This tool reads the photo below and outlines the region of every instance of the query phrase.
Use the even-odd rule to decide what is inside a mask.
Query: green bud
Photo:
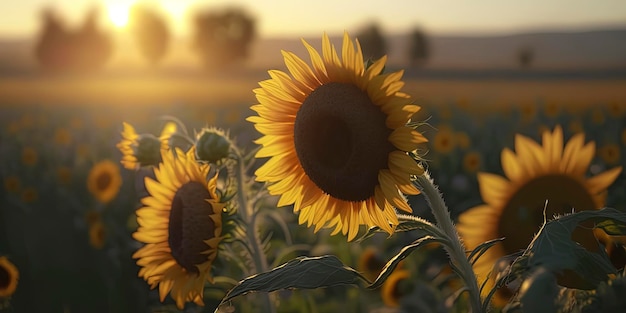
[[[204,128],[197,136],[195,145],[196,147],[196,156],[197,160],[211,163],[215,163],[227,157],[230,151],[231,144],[232,144],[226,133],[219,129],[213,128]]]
[[[137,158],[137,162],[143,166],[156,166],[161,160],[161,141],[156,137],[150,134],[141,134],[137,140],[137,144],[133,147],[135,156]]]

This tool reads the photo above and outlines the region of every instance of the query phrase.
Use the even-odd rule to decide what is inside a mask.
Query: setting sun
[[[119,27],[123,27],[128,23],[129,13],[129,8],[126,6],[116,5],[112,5],[108,7],[108,13],[110,21],[116,26]]]

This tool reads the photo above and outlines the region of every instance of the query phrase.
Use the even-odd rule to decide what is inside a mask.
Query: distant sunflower
[[[31,147],[24,147],[22,151],[22,155],[21,159],[23,164],[28,166],[32,166],[36,164],[38,159],[38,157],[37,153],[35,149]]]
[[[463,169],[468,173],[474,173],[480,169],[481,163],[481,156],[478,152],[474,151],[469,151],[471,152],[466,153],[464,157],[463,158]]]
[[[360,256],[358,261],[357,268],[365,277],[371,281],[374,281],[382,270],[386,263],[384,259],[379,255],[377,249],[371,247],[367,247]]]
[[[71,144],[72,140],[72,136],[70,132],[70,131],[65,128],[61,127],[56,130],[54,136],[54,142],[58,145],[63,146],[67,146]]]
[[[599,149],[599,153],[598,153],[602,159],[606,164],[614,164],[619,163],[621,157],[620,154],[620,147],[616,144],[607,144]]]
[[[4,182],[5,190],[12,193],[18,193],[21,187],[21,183],[18,177],[13,175],[14,176],[11,176],[5,177]]]
[[[325,33],[322,42],[322,56],[305,41],[301,40],[311,56],[312,68],[292,52],[282,51],[286,65],[292,77],[281,71],[268,71],[272,78],[258,83],[261,87],[254,90],[259,104],[251,107],[259,115],[247,118],[263,136],[255,142],[263,146],[257,154],[257,158],[272,157],[256,171],[257,180],[274,183],[267,188],[272,195],[280,195],[279,206],[294,204],[294,212],[299,212],[299,224],[315,225],[315,232],[324,226],[335,227],[333,234],[341,232],[351,240],[356,236],[360,225],[378,226],[391,234],[398,221],[394,207],[407,212],[412,211],[402,193],[413,195],[419,193],[410,180],[411,175],[423,174],[423,169],[406,153],[416,149],[419,144],[428,141],[418,131],[405,125],[421,107],[411,104],[410,96],[400,91],[404,84],[401,80],[402,71],[386,74],[381,73],[387,60],[385,56],[365,68],[360,44],[356,41],[356,48],[347,33],[343,37],[342,60]]]
[[[158,138],[151,134],[137,134],[133,125],[123,122],[122,140],[116,145],[122,154],[122,158],[121,162],[125,169],[135,170],[143,166],[156,166],[161,160],[161,150],[169,150],[169,139],[176,131],[176,124],[172,122],[167,123],[163,129],[161,134]]]
[[[103,203],[108,203],[116,197],[122,184],[122,179],[118,165],[109,160],[103,160],[94,165],[90,171],[87,180],[87,186],[90,193],[98,200]]]
[[[580,133],[574,136],[563,147],[563,135],[561,127],[557,126],[554,131],[543,133],[543,146],[524,136],[517,135],[515,139],[515,152],[508,149],[502,150],[502,166],[506,177],[488,173],[478,173],[478,180],[481,195],[486,204],[475,207],[461,214],[457,228],[468,249],[473,249],[485,241],[502,237],[507,238],[502,242],[492,247],[476,262],[474,269],[479,280],[483,281],[499,258],[526,248],[543,222],[543,211],[546,206],[545,216],[550,217],[560,214],[583,210],[597,209],[604,206],[606,188],[617,178],[621,171],[621,167],[614,168],[590,178],[584,177],[595,153],[595,146],[593,142],[584,144],[584,134]],[[574,238],[586,247],[598,248],[597,241],[590,232],[582,232],[574,231]],[[494,284],[491,280],[483,290],[487,293]],[[501,303],[502,298],[495,298],[496,303]],[[569,285],[569,281],[563,281],[562,285]]]
[[[196,162],[193,149],[186,153],[176,148],[175,154],[167,152],[162,153],[163,162],[155,169],[155,180],[147,177],[145,181],[146,187],[150,195],[141,200],[143,207],[136,211],[139,228],[133,235],[135,239],[146,244],[133,255],[141,269],[139,273],[153,289],[158,285],[161,302],[169,292],[179,308],[183,308],[185,302],[191,301],[203,306],[203,288],[206,281],[211,281],[210,271],[217,254],[218,245],[221,240],[222,224],[221,214],[224,204],[220,203],[216,193],[217,175],[207,181],[210,165]]]
[[[3,256],[0,259],[0,298],[10,297],[16,290],[19,278],[19,272],[17,268],[13,263],[9,261],[7,257]]]
[[[454,132],[447,126],[442,126],[444,127],[439,128],[433,139],[433,148],[435,152],[442,154],[447,154],[451,152],[455,148],[456,144],[456,137]]]
[[[89,241],[92,247],[98,249],[102,249],[104,246],[106,238],[106,231],[105,226],[103,222],[98,220],[92,223],[89,228]]]
[[[410,272],[407,270],[401,269],[397,269],[386,279],[381,288],[381,293],[382,299],[385,304],[390,307],[399,307],[401,298],[409,294],[412,288],[412,285],[409,279],[410,277]]]

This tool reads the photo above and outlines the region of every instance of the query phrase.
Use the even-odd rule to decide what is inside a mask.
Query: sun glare
[[[108,13],[110,21],[116,26],[119,27],[124,27],[128,23],[129,13],[129,8],[125,6],[117,5],[113,5],[108,7]]]

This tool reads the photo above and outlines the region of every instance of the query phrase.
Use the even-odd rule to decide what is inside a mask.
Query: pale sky
[[[612,27],[626,27],[626,0],[415,0],[309,0],[305,1],[289,0],[162,0],[154,2],[166,10],[173,32],[179,36],[189,35],[189,9],[196,7],[222,7],[226,5],[236,5],[243,8],[256,19],[258,34],[263,37],[318,36],[321,32],[340,33],[346,30],[354,30],[371,21],[376,21],[385,32],[406,32],[416,25],[433,34],[502,34],[538,30],[579,30]],[[39,13],[44,6],[52,6],[71,22],[78,22],[86,10],[98,2],[103,11],[123,12],[136,0],[0,0],[0,36],[21,37],[32,35],[40,28]],[[113,28],[111,20],[105,13],[103,23]]]

